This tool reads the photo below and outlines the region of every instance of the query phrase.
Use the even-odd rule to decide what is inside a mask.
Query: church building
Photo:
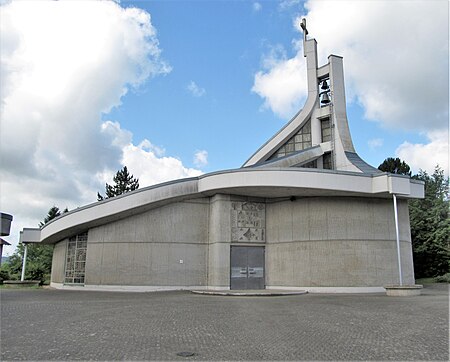
[[[221,171],[147,187],[70,211],[38,229],[24,229],[21,236],[24,242],[31,240],[54,245],[51,286],[59,288],[146,290],[197,289],[302,289],[312,291],[344,291],[361,292],[384,291],[383,286],[399,283],[399,265],[403,284],[415,284],[408,207],[408,199],[424,197],[423,183],[402,175],[384,173],[364,162],[355,151],[347,122],[343,66],[342,56],[330,55],[326,64],[318,66],[316,39],[308,38],[306,21],[302,21],[303,42],[307,68],[308,96],[304,107],[277,133],[265,143],[238,169]]]

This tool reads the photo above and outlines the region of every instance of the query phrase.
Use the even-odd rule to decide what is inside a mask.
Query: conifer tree
[[[378,169],[382,171],[397,174],[401,174],[411,176],[411,173],[410,166],[403,161],[399,158],[388,158],[383,161],[383,163],[378,166]]]
[[[129,173],[127,167],[124,165],[123,169],[119,170],[114,177],[113,180],[115,184],[110,186],[107,182],[105,188],[105,196],[103,196],[99,193],[97,193],[97,197],[98,201],[102,201],[102,200],[120,195],[124,193],[136,190],[139,188],[139,180]]]
[[[449,192],[449,179],[445,177],[442,169],[436,165],[434,172],[431,176],[425,171],[420,170],[418,174],[412,177],[415,179],[421,180],[425,182],[425,198],[409,201],[411,229],[415,274],[417,278],[439,276],[449,273],[450,253],[450,245]]]
[[[61,211],[60,210],[57,206],[54,206],[50,208],[47,215],[44,219],[44,221],[39,223],[39,227],[41,227],[48,223],[50,221],[61,215]],[[66,207],[63,212],[64,213],[68,212],[68,210]]]

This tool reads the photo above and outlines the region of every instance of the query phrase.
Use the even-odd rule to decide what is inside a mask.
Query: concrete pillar
[[[230,196],[218,194],[210,198],[209,240],[208,263],[208,286],[212,288],[228,289],[230,285],[230,247],[231,237],[230,232],[231,228],[230,224],[231,220],[230,205]]]
[[[24,251],[23,261],[22,266],[21,281],[24,281],[25,275],[26,264],[27,256],[27,243],[24,243],[25,248]]]

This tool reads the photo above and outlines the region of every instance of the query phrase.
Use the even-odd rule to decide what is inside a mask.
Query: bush
[[[26,270],[25,275],[26,273],[26,279],[29,280],[38,280],[40,281],[40,285],[43,285],[46,278],[46,271],[44,267],[39,263],[35,262],[29,262],[31,263],[27,263]]]
[[[0,271],[0,284],[2,284],[4,280],[9,280],[9,272],[6,270],[2,268]]]
[[[446,274],[439,276],[435,278],[436,282],[441,283],[450,283],[450,273],[446,273]]]

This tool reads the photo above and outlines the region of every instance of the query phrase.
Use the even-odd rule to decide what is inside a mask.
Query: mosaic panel
[[[265,203],[245,202],[232,202],[231,207],[231,241],[246,242],[265,242]]]

